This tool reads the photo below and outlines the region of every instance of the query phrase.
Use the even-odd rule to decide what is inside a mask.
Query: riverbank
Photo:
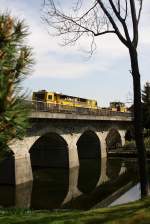
[[[122,149],[117,149],[109,150],[108,153],[108,157],[116,157],[131,158],[137,158],[137,150],[133,149],[128,149],[120,148]],[[150,159],[150,148],[148,148],[146,152],[147,154],[147,158]]]
[[[35,211],[14,209],[4,210],[0,209],[0,224],[100,224],[98,223],[107,224],[138,224],[136,223],[145,224],[150,224],[150,198],[134,202],[119,206],[116,206],[108,208],[103,208],[95,209],[87,211]]]

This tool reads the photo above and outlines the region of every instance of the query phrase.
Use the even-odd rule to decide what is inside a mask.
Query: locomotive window
[[[87,100],[82,98],[77,99],[81,102],[87,102]]]
[[[46,93],[35,93],[34,98],[35,96],[35,100],[39,101],[44,100],[45,94]]]
[[[52,95],[48,95],[48,100],[52,100]]]
[[[60,99],[66,100],[69,101],[73,101],[75,98],[71,96],[64,95],[60,95]]]
[[[60,99],[66,99],[67,96],[65,95],[60,95]]]

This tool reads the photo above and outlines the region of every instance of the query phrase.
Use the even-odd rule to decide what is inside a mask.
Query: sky
[[[131,101],[133,84],[130,72],[130,63],[127,49],[125,48],[115,36],[106,35],[102,37],[97,37],[96,42],[97,48],[91,58],[86,52],[89,47],[89,41],[87,38],[83,40],[75,46],[68,46],[62,47],[60,44],[62,40],[49,34],[51,31],[41,18],[42,14],[42,5],[44,0],[0,0],[1,10],[2,12],[6,10],[10,11],[12,16],[17,17],[20,19],[24,19],[29,28],[29,33],[27,44],[33,48],[33,53],[35,61],[32,72],[22,84],[24,91],[31,95],[33,91],[36,91],[44,89],[49,91],[53,91],[69,95],[92,99],[96,99],[101,107],[109,106],[109,102],[114,101],[119,101],[126,102]],[[142,15],[140,23],[140,32],[138,52],[139,54],[139,62],[141,77],[141,86],[143,87],[146,81],[150,81],[149,67],[150,61],[150,0],[144,0]],[[66,5],[66,0],[62,0],[61,3],[65,2]]]

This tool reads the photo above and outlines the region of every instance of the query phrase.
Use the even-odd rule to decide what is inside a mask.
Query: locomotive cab
[[[110,102],[110,110],[113,111],[126,112],[127,112],[127,108],[124,103],[120,102]]]

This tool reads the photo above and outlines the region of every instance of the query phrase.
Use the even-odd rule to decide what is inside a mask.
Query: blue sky
[[[50,36],[48,32],[49,31],[48,27],[41,19],[41,11],[43,0],[0,0],[2,11],[9,10],[13,16],[24,19],[29,26],[29,30],[30,34],[27,41],[29,46],[33,46],[34,56],[36,63],[33,68],[32,74],[23,83],[23,88],[31,93],[33,91],[43,89],[64,93],[65,94],[89,98],[97,99],[100,106],[108,106],[110,101],[121,101],[126,102],[129,95],[132,94],[132,78],[129,72],[130,66],[129,56],[127,50],[119,41],[116,37],[107,35],[96,39],[97,49],[91,58],[89,58],[85,51],[89,46],[89,39],[84,39],[74,47],[60,47],[60,39]],[[145,0],[142,15],[140,26],[139,57],[139,61],[142,85],[143,86],[146,81],[150,81],[149,67],[150,61],[150,4],[149,0]]]

